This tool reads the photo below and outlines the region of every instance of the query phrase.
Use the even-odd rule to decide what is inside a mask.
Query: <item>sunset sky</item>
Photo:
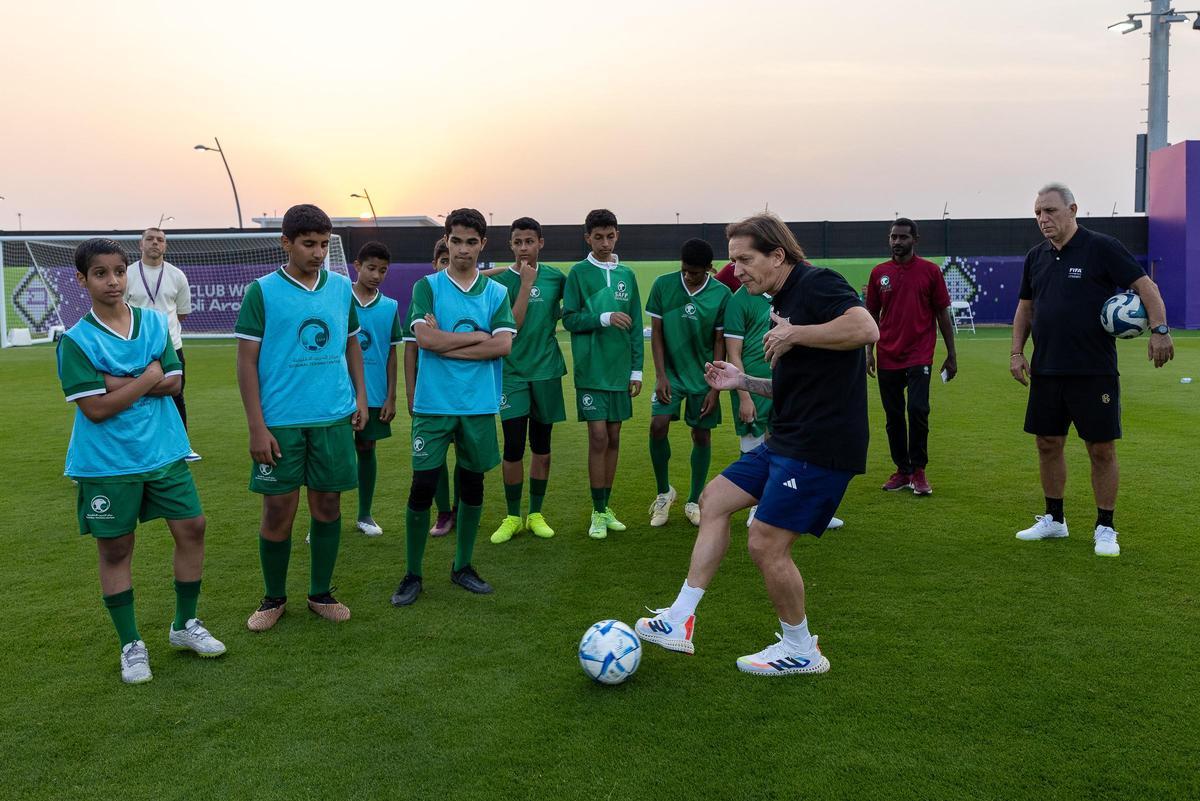
[[[725,221],[769,206],[789,220],[941,217],[944,202],[957,218],[1027,215],[1039,184],[1060,179],[1074,186],[1084,214],[1132,213],[1134,136],[1145,128],[1147,37],[1114,35],[1105,26],[1150,6],[1140,0],[852,2],[647,2],[569,3],[207,2],[7,3],[0,17],[0,106],[4,122],[0,168],[0,229],[51,229],[140,227],[172,214],[174,227],[234,226],[233,198],[218,154],[192,151],[220,136],[238,184],[245,219],[312,201],[334,215],[360,215],[366,204],[348,195],[368,187],[379,215],[429,214],[466,204],[494,214],[497,224],[528,213],[548,223],[578,222],[589,208],[607,206],[628,222]],[[1172,26],[1171,142],[1200,136],[1200,34],[1185,23]]]

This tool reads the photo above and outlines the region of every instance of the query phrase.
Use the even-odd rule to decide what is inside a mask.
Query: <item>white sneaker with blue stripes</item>
[[[812,638],[812,650],[806,653],[796,651],[793,646],[785,642],[780,634],[776,633],[778,641],[759,652],[738,658],[736,667],[743,672],[758,675],[777,676],[793,674],[811,674],[824,673],[830,671],[830,663],[818,647],[816,634]]]

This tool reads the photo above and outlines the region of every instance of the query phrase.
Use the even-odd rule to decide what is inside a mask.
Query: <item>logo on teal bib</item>
[[[330,330],[328,325],[322,320],[318,318],[309,318],[302,322],[298,330],[298,337],[301,347],[308,352],[318,352],[328,345],[330,337]]]
[[[367,352],[371,347],[373,340],[370,333],[365,328],[361,328],[357,335],[362,352]]]

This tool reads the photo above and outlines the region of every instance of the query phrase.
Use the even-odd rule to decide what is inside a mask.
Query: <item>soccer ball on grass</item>
[[[584,635],[579,646],[579,660],[584,672],[595,681],[605,684],[618,684],[625,681],[637,670],[642,653],[640,640],[629,626],[617,620],[610,619],[594,623]]]

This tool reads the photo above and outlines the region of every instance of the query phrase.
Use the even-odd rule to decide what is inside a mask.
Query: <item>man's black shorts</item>
[[[1027,433],[1043,436],[1065,436],[1072,423],[1078,434],[1086,442],[1106,442],[1121,438],[1121,412],[1119,375],[1039,375],[1031,377],[1024,429]]]

